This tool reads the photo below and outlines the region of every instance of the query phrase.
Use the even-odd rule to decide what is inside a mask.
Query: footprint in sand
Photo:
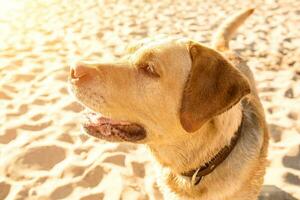
[[[123,167],[125,167],[125,155],[115,155],[107,157],[105,160],[102,161],[105,163],[110,163]]]
[[[45,170],[49,170],[55,166],[56,164],[65,159],[65,153],[66,155],[65,149],[62,148],[57,146],[42,146],[40,147],[35,147],[30,149],[25,152],[23,156],[16,160],[18,164],[18,162],[24,164],[28,166],[35,166],[35,169]]]
[[[90,187],[92,188],[98,185],[102,179],[105,172],[103,168],[99,166],[95,166],[94,168],[87,170],[86,171],[88,172],[84,174],[83,178],[79,181],[77,185],[82,187],[86,187],[86,188]]]
[[[287,167],[292,168],[298,170],[300,170],[300,145],[296,146],[295,146],[291,148],[289,152],[288,152],[286,156],[284,156],[282,161],[284,166]]]
[[[8,91],[13,93],[17,93],[18,91],[15,86],[11,85],[7,85],[5,84],[1,87],[4,87],[2,88],[8,90]]]
[[[1,91],[0,94],[0,100],[10,100],[13,98],[11,96],[4,91]]]
[[[7,164],[6,173],[7,176],[15,180],[18,180],[26,177],[30,178],[32,174],[33,177],[34,176],[34,172],[33,174],[29,173],[41,170],[47,171],[50,170],[57,164],[64,160],[66,156],[66,150],[61,147],[55,146],[37,146],[39,147],[34,147],[30,148],[16,156],[12,161],[11,159],[11,164]]]
[[[292,173],[287,172],[284,176],[285,181],[291,184],[295,185],[300,186],[300,177]]]
[[[68,133],[64,132],[65,133],[60,134],[57,139],[61,141],[66,142],[72,144],[74,143],[74,141],[72,137]]]
[[[96,193],[98,194],[93,194],[86,196],[80,198],[80,200],[102,200],[104,198],[104,194],[102,193]]]
[[[62,87],[59,91],[60,93],[64,95],[68,94],[68,91],[66,87]]]
[[[74,187],[73,184],[66,184],[68,185],[64,185],[57,188],[51,193],[50,198],[53,199],[63,199],[72,193]]]
[[[86,167],[84,166],[71,165],[71,166],[66,167],[63,172],[61,176],[61,178],[64,178],[68,177],[72,178],[77,177],[82,175],[86,169]]]
[[[277,125],[273,124],[269,124],[269,128],[271,136],[271,137],[274,141],[275,142],[279,142],[281,141],[282,133],[284,129],[281,127]]]
[[[5,199],[9,193],[10,191],[11,186],[7,183],[3,182],[0,182],[0,199]]]
[[[20,105],[17,111],[17,112],[12,113],[8,113],[7,116],[8,117],[16,117],[22,115],[23,115],[28,112],[29,108],[28,110],[28,106],[27,104],[24,104]]]
[[[27,73],[25,74],[16,74],[14,78],[15,78],[15,81],[21,81],[28,82],[34,80],[36,77],[36,75],[32,73]]]
[[[47,104],[47,101],[43,99],[37,98],[31,103],[34,105],[43,105]]]
[[[35,115],[31,117],[31,120],[35,121],[39,121],[41,119],[46,115],[43,114],[35,114]]]
[[[31,192],[30,190],[32,186],[33,185],[27,184],[29,185],[23,185],[23,187],[19,190],[18,191],[16,194],[14,199],[17,200],[22,200],[28,198]]]
[[[292,112],[290,112],[287,114],[288,118],[289,118],[296,121],[297,119],[298,121],[299,116],[298,112],[290,111]]]
[[[49,121],[43,122],[32,125],[26,124],[19,126],[19,128],[24,130],[31,131],[40,131],[47,128],[48,127],[52,125],[52,121],[51,120]]]
[[[0,135],[0,143],[4,144],[8,144],[8,143],[16,138],[17,134],[17,130],[14,128],[12,129],[6,129],[4,134],[2,135]]]
[[[289,194],[283,190],[273,185],[264,185],[258,198],[258,200],[297,200]]]
[[[80,112],[84,109],[83,106],[76,102],[73,102],[63,108],[64,110],[68,111],[72,111],[76,113]]]
[[[139,177],[144,178],[145,176],[145,167],[143,163],[133,162],[131,163],[134,175]]]

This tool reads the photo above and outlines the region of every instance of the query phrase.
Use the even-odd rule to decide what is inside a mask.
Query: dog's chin
[[[85,118],[83,124],[83,128],[85,132],[89,135],[96,137],[96,138],[112,142],[120,142],[124,141],[129,142],[138,142],[146,138],[146,132],[144,128],[140,125],[133,123],[122,121],[115,120],[108,118],[105,117],[100,114],[92,112],[90,112],[85,114]]]

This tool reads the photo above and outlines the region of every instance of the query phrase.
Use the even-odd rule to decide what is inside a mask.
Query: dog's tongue
[[[114,120],[107,118],[103,117],[99,114],[93,113],[87,113],[86,115],[85,113],[86,121],[83,125],[84,130],[90,135],[91,135],[98,138],[110,141],[128,141],[133,142],[141,140],[145,138],[146,136],[146,132],[144,128],[137,124],[121,121]]]

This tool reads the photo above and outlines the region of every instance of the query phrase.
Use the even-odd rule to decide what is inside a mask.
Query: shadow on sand
[[[298,200],[286,192],[277,187],[273,185],[264,185],[260,194],[258,200]]]

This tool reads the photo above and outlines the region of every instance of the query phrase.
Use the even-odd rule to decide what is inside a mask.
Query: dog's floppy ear
[[[219,114],[223,113],[234,105],[244,96],[250,93],[250,86],[244,75],[227,61],[222,55],[212,49],[203,46],[195,42],[191,42],[189,48],[192,64],[189,76],[185,84],[182,99],[180,111],[180,121],[183,128],[188,132],[193,132],[197,130],[208,120]]]

